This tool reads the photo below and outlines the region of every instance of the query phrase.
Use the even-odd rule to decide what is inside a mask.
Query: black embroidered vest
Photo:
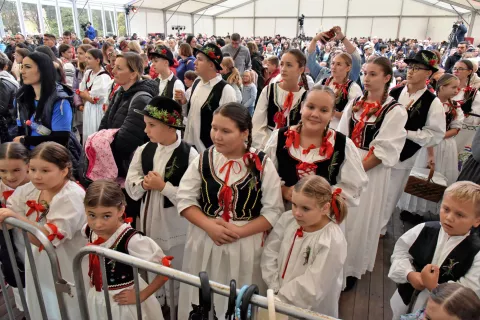
[[[425,126],[427,119],[429,110],[432,103],[436,97],[436,95],[432,93],[427,89],[422,96],[407,110],[408,115],[408,119],[405,128],[408,131],[416,131],[423,128]],[[401,152],[400,157],[400,161],[404,161],[414,156],[417,151],[421,149],[420,145],[407,138],[404,146]],[[405,86],[394,87],[390,92],[390,94],[397,102],[404,87]]]
[[[274,121],[275,114],[278,112],[282,112],[283,108],[283,105],[277,106],[275,96],[277,95],[278,87],[279,83],[271,83],[268,88],[268,97],[267,120],[267,124],[270,130],[275,130],[276,124]],[[300,110],[301,104],[305,99],[307,95],[307,91],[305,91],[300,99],[296,103],[292,105],[289,115],[289,124],[290,126],[298,124],[301,119]]]
[[[180,180],[181,180],[189,165],[189,158],[191,147],[192,146],[182,140],[177,148],[173,152],[166,165],[163,177],[165,182],[169,182],[175,186],[179,186]],[[154,143],[148,142],[142,152],[141,158],[142,168],[144,175],[153,170],[154,164],[154,157],[158,144]],[[164,197],[164,208],[169,208],[173,206],[173,203],[166,197]]]
[[[475,256],[480,250],[480,240],[477,235],[470,234],[452,250],[440,267],[440,276],[438,282],[439,284],[458,280],[466,274],[470,268],[474,260]],[[439,222],[427,222],[412,246],[410,247],[409,252],[413,259],[412,264],[417,272],[421,272],[426,265],[432,262],[436,248],[441,226]],[[413,294],[415,290],[410,283],[398,284],[398,291],[405,305],[409,305]]]
[[[285,132],[290,128],[286,127],[279,129],[276,153],[279,168],[278,172],[281,179],[285,182],[285,186],[289,187],[295,185],[300,179],[297,173],[296,165],[302,162],[291,155],[289,149],[285,146],[286,140]],[[331,185],[335,185],[337,182],[337,177],[345,158],[346,136],[339,132],[335,132],[335,142],[333,156],[329,159],[320,160],[313,163],[317,165],[316,175],[324,177]]]
[[[387,113],[395,107],[397,106],[402,107],[397,101],[393,100],[385,106],[383,106],[379,116],[378,116],[374,122],[365,122],[365,126],[363,127],[361,146],[360,144],[359,148],[368,151],[370,147],[371,142],[375,139],[379,132],[384,120]],[[349,123],[349,127],[350,137],[353,132],[354,128],[358,121],[355,117],[355,114],[352,109],[352,114]],[[360,98],[360,97],[354,100],[354,105]]]
[[[230,185],[232,192],[232,200],[233,212],[231,213],[234,221],[250,221],[260,216],[262,195],[261,187],[262,185],[262,174],[249,172],[245,176],[236,182]],[[199,200],[201,208],[205,215],[213,218],[220,216],[224,206],[220,206],[218,196],[223,185],[224,181],[217,176],[213,164],[213,146],[201,153],[200,159],[199,170],[202,180],[201,191],[201,195]],[[263,152],[256,151],[263,168],[267,157]],[[242,160],[242,166],[244,165]]]
[[[228,83],[222,79],[213,87],[209,95],[204,103],[201,108],[200,117],[201,124],[200,129],[200,138],[206,149],[213,145],[213,143],[210,137],[211,124],[213,119],[213,113],[219,106],[223,91],[224,88]],[[200,78],[199,80],[194,82],[191,93],[190,97],[192,97],[196,87],[201,80]],[[189,111],[191,106],[189,100],[188,105],[188,109],[187,114]]]
[[[108,285],[109,290],[116,290],[128,287],[134,285],[134,279],[133,270],[131,266],[122,263],[105,257],[104,259]],[[109,249],[129,255],[128,244],[131,238],[138,233],[143,234],[129,226],[120,234],[113,245]],[[93,243],[92,234],[91,229],[87,226],[85,232],[89,239],[90,243]],[[91,276],[90,280],[93,284],[93,279]],[[103,258],[99,256],[99,260]]]
[[[349,99],[348,94],[345,98],[343,93],[342,92],[339,100],[338,103],[336,101],[335,107],[337,112],[342,112],[345,110],[344,109],[348,103]],[[351,87],[353,83],[353,81],[349,79],[347,82],[347,86],[346,89],[347,93],[349,93]],[[321,83],[322,85],[326,85],[327,81],[330,78],[324,78]]]
[[[174,75],[173,75],[172,79],[169,80],[163,91],[163,92],[160,93],[160,96],[163,96],[173,99],[174,95],[174,87],[175,83],[178,78]],[[160,80],[161,79],[157,78],[155,80],[158,86],[159,86],[160,82]]]

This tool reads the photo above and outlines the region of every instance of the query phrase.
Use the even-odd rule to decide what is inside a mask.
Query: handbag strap
[[[241,45],[239,45],[239,47],[233,57],[234,62],[235,60],[238,55],[241,48]]]

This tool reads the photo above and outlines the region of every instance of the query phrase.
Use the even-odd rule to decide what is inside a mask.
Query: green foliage
[[[55,6],[47,5],[43,5],[42,7],[43,15],[45,30],[46,33],[55,34],[53,35],[59,36],[58,29],[58,25],[56,17],[56,13]]]
[[[5,1],[3,8],[1,13],[4,26],[5,29],[13,34],[14,34],[21,31],[20,24],[18,19],[18,15],[16,6],[15,2],[9,1]]]
[[[125,18],[125,14],[118,11],[117,16],[118,32],[118,36],[126,36],[127,34],[126,23]]]

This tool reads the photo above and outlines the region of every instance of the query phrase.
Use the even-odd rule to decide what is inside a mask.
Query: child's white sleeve
[[[166,197],[175,205],[177,204],[177,197],[178,187],[174,185],[167,181],[164,188],[161,192],[162,195]],[[190,150],[189,159],[189,165],[193,162],[198,155],[198,153],[195,148],[192,147]]]
[[[477,253],[471,266],[467,273],[457,281],[460,284],[471,289],[480,297],[480,252],[478,253]]]
[[[270,158],[276,169],[278,172],[278,161],[276,156],[276,152],[278,143],[278,136],[279,130],[277,129],[272,132],[272,133],[265,147],[264,151],[266,155]]]
[[[144,149],[145,145],[141,146],[135,151],[134,156],[129,167],[125,183],[125,189],[128,195],[134,200],[138,200],[142,198],[146,191],[143,189],[142,184],[144,177],[141,160],[141,156]]]
[[[409,252],[410,248],[416,240],[426,224],[423,223],[416,226],[405,233],[399,238],[395,245],[393,253],[391,257],[391,267],[389,271],[388,277],[392,280],[397,283],[408,283],[407,277],[410,272],[414,272],[416,271],[412,264],[413,259]]]
[[[262,277],[269,289],[273,289],[276,293],[280,290],[279,277],[279,270],[281,266],[278,265],[279,252],[281,248],[282,241],[284,237],[286,227],[291,219],[287,219],[292,216],[292,211],[288,211],[282,214],[282,215],[267,238],[264,247],[261,260]]]
[[[150,238],[139,233],[136,233],[130,240],[128,243],[128,254],[137,258],[156,263],[161,264],[161,261],[165,254],[155,241]]]
[[[181,215],[182,211],[192,206],[196,206],[200,208],[198,200],[201,191],[202,182],[199,170],[199,166],[200,158],[203,154],[199,154],[193,161],[189,166],[187,170],[181,180],[180,184],[178,188],[177,197],[177,209],[179,214]]]
[[[320,249],[316,255],[312,264],[306,269],[304,273],[288,282],[284,282],[277,296],[284,302],[294,304],[295,306],[307,309],[311,309],[315,307],[324,300],[326,296],[330,295],[339,278],[343,279],[343,268],[347,253],[347,247],[344,239],[344,247],[335,242],[330,242],[328,245],[322,244]]]
[[[263,169],[262,178],[262,197],[261,201],[262,207],[260,214],[269,222],[272,227],[274,227],[277,221],[285,210],[281,190],[281,181],[277,171],[271,160],[267,158]]]

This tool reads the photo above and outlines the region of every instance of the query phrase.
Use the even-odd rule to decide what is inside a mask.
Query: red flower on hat
[[[171,116],[169,116],[168,119],[168,124],[173,125],[177,122],[176,121],[175,117]]]
[[[167,54],[167,50],[166,49],[162,49],[161,52],[161,54],[166,55]]]
[[[212,51],[209,51],[208,54],[209,57],[213,59],[218,59],[219,57],[215,55],[216,54]]]
[[[436,59],[432,59],[429,61],[429,65],[433,67],[436,66],[437,62],[437,60]]]

